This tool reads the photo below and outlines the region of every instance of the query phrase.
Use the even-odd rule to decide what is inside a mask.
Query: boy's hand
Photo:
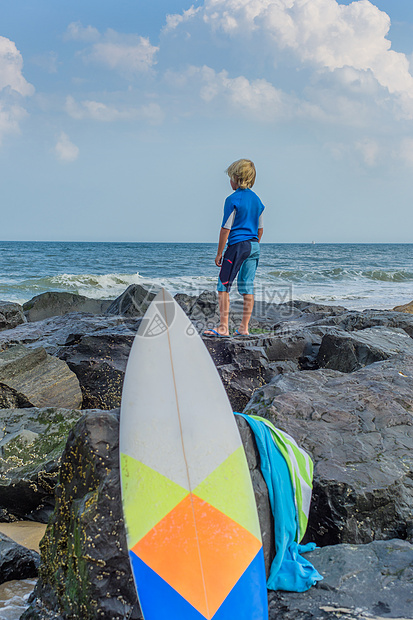
[[[215,260],[215,262],[216,266],[221,267],[222,263],[222,254],[217,254]]]

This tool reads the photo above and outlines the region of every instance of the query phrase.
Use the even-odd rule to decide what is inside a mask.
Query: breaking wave
[[[342,281],[360,281],[364,280],[384,282],[394,282],[396,283],[413,281],[413,272],[402,270],[391,270],[387,271],[379,270],[358,270],[336,267],[334,268],[310,271],[301,269],[295,270],[274,270],[268,272],[268,276],[280,281],[296,283],[324,283]]]
[[[48,291],[69,292],[97,299],[108,299],[115,298],[119,295],[130,285],[141,281],[140,273],[130,274],[116,274],[109,274],[98,275],[88,274],[64,274],[39,278],[33,278],[25,279],[19,282],[0,282],[0,297],[3,289],[9,291],[12,284],[15,299],[21,299],[26,301],[32,297]]]

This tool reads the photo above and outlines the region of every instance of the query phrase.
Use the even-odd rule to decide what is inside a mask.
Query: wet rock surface
[[[352,372],[372,363],[389,358],[401,352],[413,354],[413,340],[403,329],[378,326],[348,333],[341,330],[334,330],[324,335],[316,360],[319,366],[343,372]]]
[[[364,545],[357,546],[344,544],[315,550],[305,555],[323,576],[324,580],[305,593],[274,592],[269,594],[269,620],[326,620],[331,619],[354,620],[364,618],[379,620],[386,618],[413,618],[413,545],[405,541],[397,540],[389,541],[377,541]]]
[[[269,419],[278,427],[292,435],[310,454],[315,462],[313,500],[308,533],[308,537],[321,545],[336,544],[341,542],[364,543],[381,538],[410,538],[413,531],[413,357],[401,354],[386,361],[378,362],[351,374],[345,374],[331,370],[303,371],[275,377],[269,384],[256,391],[245,412],[257,414]]]
[[[5,301],[0,301],[0,331],[8,329],[12,329],[18,325],[26,322],[22,306],[16,303]]]
[[[4,583],[8,581],[26,579],[37,576],[40,562],[40,555],[35,551],[30,550],[17,543],[7,536],[0,532],[0,583]]]
[[[234,411],[242,411],[250,399],[255,389],[267,383],[276,371],[270,368],[268,358],[263,347],[255,345],[253,340],[251,344],[246,340],[239,342],[235,339],[222,339],[205,337],[204,341],[216,365]]]
[[[403,329],[409,336],[413,337],[413,316],[405,313],[388,310],[366,310],[362,312],[352,311],[346,311],[342,314],[326,316],[316,321],[315,325],[320,324],[327,326],[334,325],[345,331],[356,331],[378,326]]]
[[[48,611],[57,612],[64,618],[72,618],[113,620],[127,618],[134,619],[141,618],[129,562],[120,503],[118,437],[119,413],[113,412],[93,412],[83,417],[70,434],[63,457],[56,494],[56,507],[41,544],[42,563],[32,605],[24,615],[24,619],[48,617]]]
[[[83,408],[88,409],[92,408],[109,410],[120,406],[122,393],[123,382],[129,353],[136,333],[131,332],[127,334],[118,334],[104,333],[80,336],[75,342],[61,349],[58,354],[60,359],[65,360],[70,368],[76,375],[81,387],[83,400]]]
[[[31,322],[45,319],[50,317],[68,314],[74,312],[79,312],[97,314],[103,314],[112,302],[108,300],[101,300],[88,298],[84,296],[66,292],[47,292],[34,297],[23,305],[24,314],[27,320]]]
[[[30,348],[43,347],[50,355],[57,355],[62,348],[77,343],[84,335],[110,334],[114,336],[127,334],[128,335],[135,334],[140,323],[140,319],[132,318],[127,319],[117,316],[99,316],[82,313],[73,313],[18,326],[18,327],[0,332],[0,351],[5,349],[14,344],[20,344]]]
[[[61,458],[70,429],[76,424],[83,412],[56,408],[0,409],[0,521],[13,521],[19,519],[30,519],[46,523],[54,507],[54,491],[57,481]]]
[[[274,520],[270,504],[267,487],[260,468],[260,458],[254,436],[247,421],[240,416],[236,416],[236,420],[246,455],[252,481],[258,513],[263,544],[266,573],[268,577],[272,561],[275,555],[274,532]]]
[[[75,374],[71,371],[65,362],[47,354],[44,348],[28,349],[22,345],[17,345],[0,352],[0,407],[34,407],[52,406],[72,408],[80,408],[82,401],[80,386]]]

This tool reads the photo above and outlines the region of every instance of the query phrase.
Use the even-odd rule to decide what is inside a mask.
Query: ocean
[[[41,293],[48,291],[66,291],[101,299],[114,299],[134,282],[148,286],[164,286],[173,294],[180,292],[196,295],[205,290],[215,290],[218,269],[214,263],[217,244],[184,243],[0,242],[0,299],[22,303]],[[413,300],[413,244],[263,244],[261,248],[261,257],[256,280],[256,298],[268,301],[281,302],[296,299],[331,305],[342,305],[349,309],[390,308]],[[237,295],[235,286],[233,296]]]

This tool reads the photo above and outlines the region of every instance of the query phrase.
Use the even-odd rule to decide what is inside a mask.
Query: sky
[[[239,158],[253,159],[257,169],[256,191],[266,206],[263,241],[274,243],[412,243],[413,141],[413,0],[154,0],[70,0],[15,0],[0,4],[0,174],[2,210],[0,240],[216,242],[220,230],[223,202],[231,190],[225,168]]]

